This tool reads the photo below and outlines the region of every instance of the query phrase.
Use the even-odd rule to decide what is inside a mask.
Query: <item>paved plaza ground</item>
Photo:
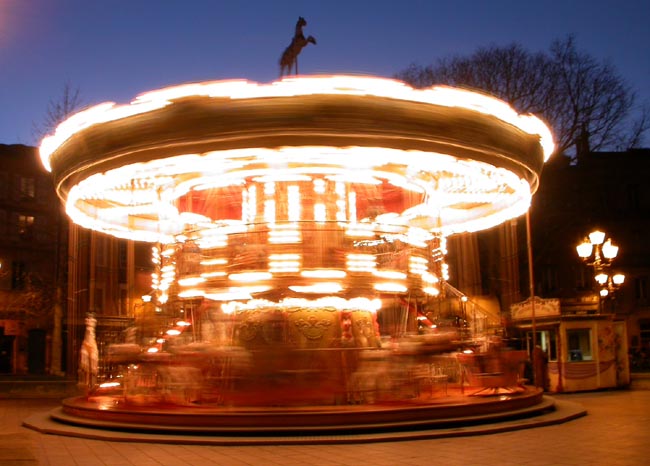
[[[644,465],[650,463],[650,390],[621,390],[559,395],[553,397],[585,406],[589,415],[562,424],[484,435],[425,440],[393,441],[370,443],[327,445],[211,446],[113,442],[42,434],[23,427],[21,422],[34,413],[48,411],[58,406],[58,401],[51,399],[0,399],[0,466],[19,465],[59,465],[63,466],[126,465],[148,466],[207,465],[240,466],[248,465],[371,466],[432,465],[518,465]]]

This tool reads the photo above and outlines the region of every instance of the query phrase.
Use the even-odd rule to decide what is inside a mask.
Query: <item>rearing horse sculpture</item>
[[[307,25],[306,20],[300,16],[296,24],[295,33],[291,43],[284,51],[280,59],[280,77],[290,74],[293,67],[295,70],[295,74],[298,75],[298,56],[303,48],[310,43],[316,45],[316,39],[311,35],[306,38],[303,33],[303,27]]]

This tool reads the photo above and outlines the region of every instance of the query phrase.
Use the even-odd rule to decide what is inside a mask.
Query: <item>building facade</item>
[[[63,285],[65,281],[65,268],[60,260],[66,253],[59,248],[65,241],[64,214],[54,190],[50,176],[43,168],[36,148],[22,145],[0,145],[0,288],[0,374],[40,374],[61,372],[62,322]]]
[[[150,291],[151,274],[150,245],[136,244],[82,228],[70,222],[55,192],[51,176],[42,166],[37,148],[21,145],[0,145],[0,283],[0,374],[13,375],[36,374],[77,377],[79,349],[84,336],[86,315],[96,315],[99,350],[103,350],[101,342],[122,338],[121,333],[135,321],[135,315],[143,309],[141,297]]]

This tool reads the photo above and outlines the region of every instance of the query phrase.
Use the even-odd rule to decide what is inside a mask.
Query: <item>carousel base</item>
[[[528,387],[523,393],[482,397],[461,396],[452,394],[425,402],[417,401],[379,405],[350,405],[334,407],[257,408],[245,409],[176,407],[172,409],[131,408],[127,409],[111,409],[82,397],[66,399],[61,407],[47,413],[36,414],[24,421],[24,426],[43,433],[115,441],[219,445],[348,443],[447,437],[484,434],[560,423],[585,415],[586,411],[578,405],[558,401],[543,395],[541,390]]]

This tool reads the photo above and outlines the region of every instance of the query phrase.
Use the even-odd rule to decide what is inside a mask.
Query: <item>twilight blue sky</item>
[[[304,34],[316,36],[319,44],[302,50],[299,63],[301,74],[330,73],[370,74],[389,77],[414,62],[427,65],[440,57],[470,53],[482,45],[519,43],[531,51],[546,50],[553,39],[575,34],[579,48],[597,58],[610,60],[644,101],[650,100],[650,0],[457,0],[445,2],[430,0],[71,0],[0,0],[0,143],[38,144],[33,135],[33,123],[42,121],[49,100],[59,98],[66,80],[80,88],[84,103],[93,104],[108,101],[127,103],[143,91],[193,81],[242,78],[266,83],[278,78],[278,58],[290,41],[298,15],[309,21]]]

